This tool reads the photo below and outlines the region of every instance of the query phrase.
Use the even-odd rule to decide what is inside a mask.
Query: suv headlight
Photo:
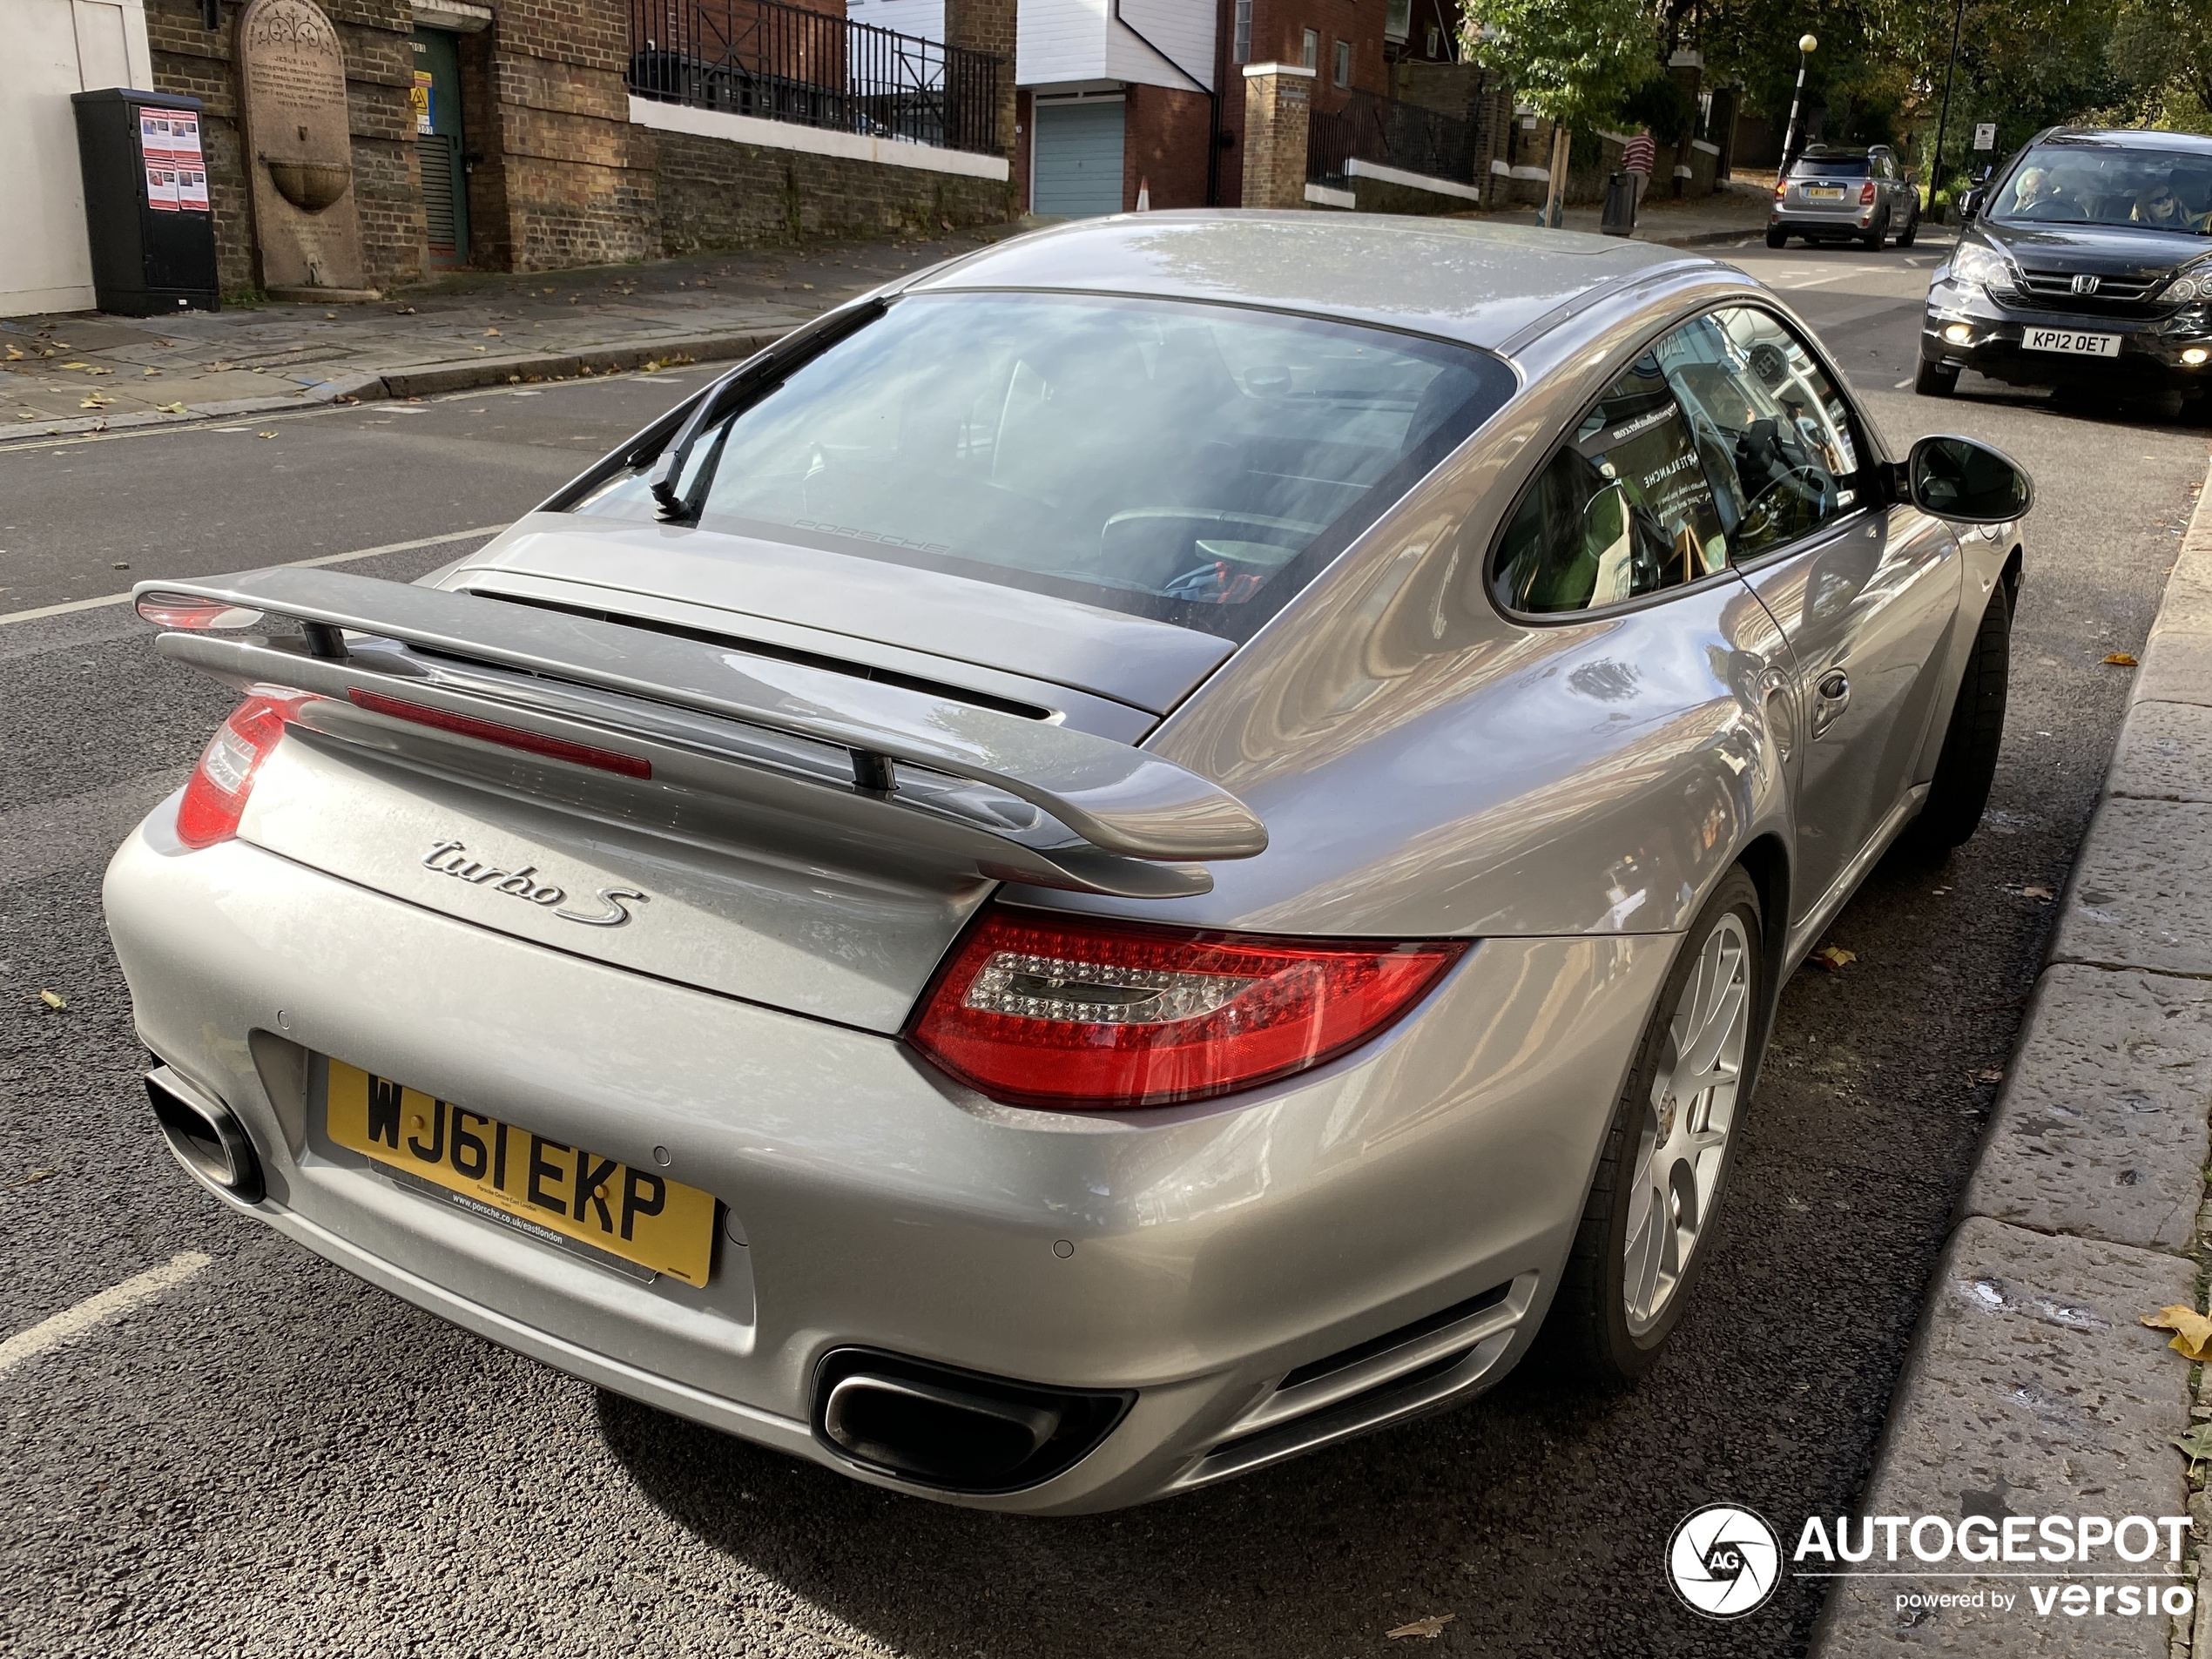
[[[1952,280],[1962,286],[1980,286],[1992,290],[2008,291],[2013,287],[2009,265],[2003,256],[1979,243],[1963,242],[1956,248],[1952,262]]]
[[[2201,263],[2185,268],[2166,285],[2157,298],[2166,302],[2182,305],[2212,299],[2212,263]]]

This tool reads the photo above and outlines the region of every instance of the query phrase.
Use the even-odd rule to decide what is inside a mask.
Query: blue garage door
[[[1036,106],[1031,211],[1040,214],[1076,217],[1113,213],[1121,211],[1123,201],[1124,102],[1102,100],[1055,105],[1041,103]]]

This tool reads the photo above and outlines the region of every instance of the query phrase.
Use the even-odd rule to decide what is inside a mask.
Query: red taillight
[[[1273,938],[993,909],[968,934],[924,999],[908,1038],[933,1062],[993,1098],[1011,1103],[1069,1109],[1108,1109],[1162,1105],[1217,1096],[1314,1067],[1373,1037],[1407,1010],[1467,948],[1462,940],[1399,943]]]
[[[1861,206],[1871,206],[1876,199],[1876,186],[1871,180],[1863,184],[1859,194],[1859,202]]]
[[[207,744],[187,785],[178,813],[176,828],[179,840],[197,849],[235,837],[257,771],[281,738],[287,714],[298,705],[256,695],[235,709]]]
[[[641,758],[560,738],[354,687],[348,691],[351,702],[369,711],[584,766],[643,779],[652,777],[650,763]]]

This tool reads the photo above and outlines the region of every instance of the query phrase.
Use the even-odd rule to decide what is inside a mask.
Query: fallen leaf
[[[276,430],[258,431],[255,435],[260,439],[275,439],[279,435]]]
[[[2138,659],[2132,654],[2125,652],[2114,652],[2104,657],[2101,660],[2105,664],[2133,668],[2139,665]]]
[[[53,1177],[59,1173],[56,1169],[37,1168],[27,1170],[21,1178],[8,1184],[14,1189],[24,1188]]]
[[[1446,1625],[1456,1620],[1456,1614],[1448,1613],[1415,1620],[1386,1632],[1386,1638],[1420,1637],[1433,1640],[1440,1636]]]
[[[323,314],[325,320],[336,320],[339,314],[327,312]]]
[[[93,367],[87,370],[88,374],[94,375],[111,375],[115,372],[113,368],[104,367]]]
[[[501,335],[502,331],[493,327],[488,327],[483,331],[484,335],[488,337],[496,337]]]
[[[2185,1305],[2168,1305],[2153,1315],[2141,1316],[2139,1323],[2146,1327],[2171,1331],[2176,1333],[2168,1345],[2194,1361],[2212,1360],[2212,1319]]]
[[[1855,953],[1835,946],[1828,946],[1812,953],[1811,960],[1831,972],[1839,972],[1845,966],[1857,960]]]
[[[171,414],[181,415],[186,412],[185,404],[181,401],[156,406],[158,412]]]
[[[2171,1442],[2194,1462],[2212,1458],[2212,1422],[2195,1424],[2185,1435],[2173,1439]]]
[[[100,409],[111,406],[114,401],[111,397],[96,392],[87,395],[80,403],[80,408],[89,409]]]
[[[64,1010],[67,1007],[66,1000],[51,989],[42,988],[39,994],[40,1000],[48,1007],[55,1010]]]
[[[161,374],[162,371],[157,368],[147,368],[143,370],[143,376],[147,377],[156,377]]]
[[[81,361],[68,361],[59,366],[64,369],[83,369],[91,367],[87,363]]]
[[[2045,901],[2054,900],[2054,889],[2040,885],[2022,886],[2018,891],[2022,897]]]
[[[2005,1073],[2000,1068],[1986,1068],[1967,1074],[1970,1084],[1990,1084],[2000,1083],[2004,1080]]]

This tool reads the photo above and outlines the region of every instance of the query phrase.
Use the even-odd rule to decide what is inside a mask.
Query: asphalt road
[[[1396,1650],[1476,1654],[1791,1654],[1803,1649],[1820,1587],[1795,1581],[1744,1625],[1709,1625],[1677,1606],[1661,1573],[1665,1539],[1690,1507],[1724,1498],[1784,1522],[1848,1509],[1863,1479],[1929,1273],[2004,1064],[2062,880],[2095,798],[2128,686],[2106,654],[2140,648],[2208,456],[2202,429],[2068,413],[1974,383],[1949,407],[1906,392],[1926,245],[1909,253],[1734,252],[1820,327],[1892,442],[1951,428],[2006,446],[2040,482],[2004,761],[1983,833],[1941,869],[1883,867],[1829,935],[1858,960],[1790,984],[1714,1258],[1669,1361],[1633,1394],[1598,1399],[1518,1377],[1481,1402],[1214,1490],[1110,1517],[1044,1522],[962,1513],[878,1492],[605,1395],[419,1314],[213,1205],[175,1171],[145,1113],[125,993],[98,921],[100,868],[132,820],[178,780],[229,699],[152,658],[145,631],[113,604],[10,622],[10,614],[100,597],[141,575],[209,571],[444,536],[504,522],[667,404],[670,377],[635,378],[0,451],[0,1340],[189,1251],[208,1263],[65,1344],[0,1365],[0,1649],[31,1654],[907,1654],[941,1659],[1202,1652],[1280,1659]],[[359,560],[348,569],[411,577],[473,545],[460,538]],[[1453,1614],[1433,1645],[1385,1639],[1391,1627]]]

